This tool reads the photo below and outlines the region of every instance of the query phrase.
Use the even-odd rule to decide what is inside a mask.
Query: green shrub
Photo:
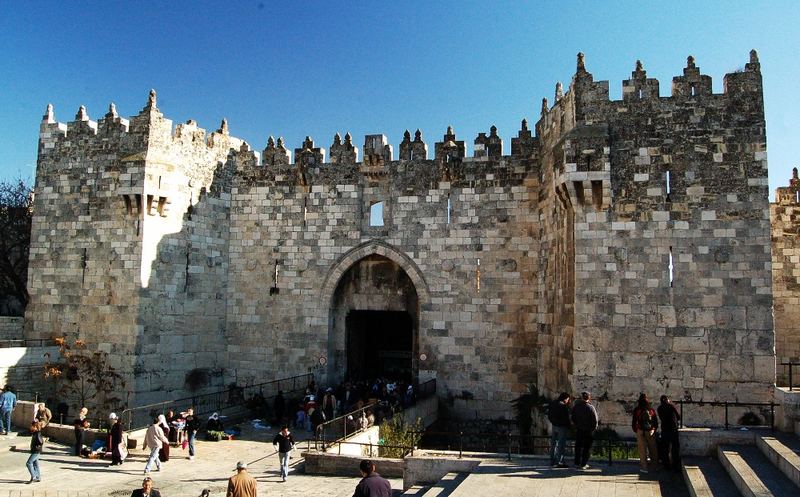
[[[404,447],[415,447],[421,438],[422,425],[422,421],[418,418],[414,424],[408,424],[403,420],[401,416],[394,416],[392,419],[385,422],[380,425],[380,434],[381,438],[380,442],[379,453],[379,457],[396,458],[402,458],[406,455],[407,451]]]

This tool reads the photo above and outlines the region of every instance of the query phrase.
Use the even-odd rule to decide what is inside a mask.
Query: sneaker
[[[192,461],[194,460],[194,456],[189,456],[189,460]]]
[[[586,470],[590,468],[591,467],[587,464],[585,464],[579,469]]]
[[[143,470],[143,475],[149,475],[150,473],[150,471],[149,470],[145,470],[144,472]]]
[[[646,469],[640,469],[639,472],[643,474],[647,474],[648,472],[648,470]]]

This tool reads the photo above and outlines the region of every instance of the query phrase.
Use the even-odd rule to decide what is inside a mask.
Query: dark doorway
[[[408,312],[400,311],[350,311],[346,318],[347,376],[353,380],[374,378],[384,376],[393,379],[404,379],[408,381],[412,380],[412,318]]]

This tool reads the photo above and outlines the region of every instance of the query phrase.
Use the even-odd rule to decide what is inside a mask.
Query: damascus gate
[[[503,139],[493,125],[468,141],[451,128],[434,137],[415,129],[394,141],[378,133],[357,141],[348,133],[336,134],[326,149],[310,137],[292,150],[265,121],[266,147],[259,151],[234,136],[225,121],[210,134],[192,120],[175,125],[163,114],[153,90],[139,113],[123,119],[113,105],[96,121],[83,106],[67,123],[58,122],[49,106],[40,126],[25,338],[82,338],[89,348],[108,352],[129,383],[128,405],[139,405],[185,394],[187,374],[201,370],[209,388],[234,383],[242,386],[311,371],[324,386],[349,378],[404,377],[420,383],[435,377],[438,397],[454,401],[454,415],[473,418],[512,417],[510,401],[536,386],[542,394],[591,390],[606,421],[628,423],[621,400],[634,400],[640,391],[682,398],[769,401],[776,375],[765,127],[760,66],[755,50],[740,71],[725,75],[721,94],[692,58],[664,91],[638,61],[620,96],[610,96],[608,81],[595,81],[580,53],[572,81],[534,109],[520,109],[518,135]]]

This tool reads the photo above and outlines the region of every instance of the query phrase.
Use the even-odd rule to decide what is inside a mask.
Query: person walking
[[[109,432],[109,447],[112,453],[112,461],[110,466],[119,465],[123,465],[123,457],[121,448],[123,437],[122,427],[116,414],[112,412],[109,416],[109,421],[111,425]]]
[[[637,447],[640,459],[640,473],[648,473],[648,452],[652,462],[656,465],[658,458],[655,437],[655,433],[658,427],[658,419],[655,412],[652,408],[646,393],[641,393],[638,399],[636,408],[634,409],[632,417],[632,429],[636,433],[637,443]]]
[[[667,395],[660,396],[660,404],[656,411],[661,424],[661,441],[663,445],[665,465],[675,472],[679,472],[681,467],[680,457],[679,428],[680,415],[676,407],[670,400]]]
[[[142,488],[136,489],[132,492],[131,497],[162,497],[159,491],[153,488],[153,481],[150,476],[146,476],[142,482]]]
[[[283,483],[287,480],[288,475],[290,454],[294,448],[295,442],[291,434],[287,425],[284,425],[273,440],[273,448],[277,451],[279,456],[280,473]]]
[[[233,476],[229,479],[226,497],[257,497],[257,482],[247,471],[247,464],[242,461],[238,461],[236,467],[237,474]]]
[[[76,456],[80,456],[83,444],[83,439],[84,431],[88,428],[90,424],[87,418],[88,410],[86,407],[82,407],[77,418],[73,421],[75,441],[74,450]]]
[[[392,497],[392,492],[391,485],[389,481],[379,475],[376,470],[375,465],[371,460],[362,460],[359,466],[362,478],[356,487],[353,497]]]
[[[568,393],[562,392],[559,397],[551,402],[548,412],[548,419],[552,426],[552,430],[550,448],[550,463],[552,467],[565,468],[569,466],[563,461],[566,438],[571,425],[569,404],[571,400]]]
[[[10,385],[6,385],[3,389],[3,391],[0,395],[0,434],[7,435],[12,429],[11,423],[13,411],[17,404],[17,397]]]
[[[186,421],[185,429],[187,433],[188,440],[189,460],[193,462],[195,455],[195,443],[197,432],[200,428],[201,421],[194,415],[194,410],[191,406],[182,415]]]
[[[161,449],[163,444],[168,444],[169,440],[164,434],[163,430],[160,425],[160,421],[158,417],[153,419],[153,423],[147,430],[144,439],[144,447],[149,447],[151,452],[144,469],[144,473],[145,475],[149,474],[152,464],[155,463],[156,471],[160,471],[161,467],[161,462],[159,458],[159,452]]]
[[[44,439],[42,435],[40,423],[36,421],[32,421],[30,427],[31,434],[30,451],[30,455],[26,463],[26,465],[31,476],[29,483],[40,482],[41,480],[41,476],[39,464],[39,458],[43,450]]]
[[[598,416],[595,408],[591,401],[591,394],[587,391],[581,392],[581,398],[576,401],[573,407],[571,417],[576,429],[575,454],[575,466],[581,469],[589,469],[588,462],[593,441],[593,435],[598,425]]]

